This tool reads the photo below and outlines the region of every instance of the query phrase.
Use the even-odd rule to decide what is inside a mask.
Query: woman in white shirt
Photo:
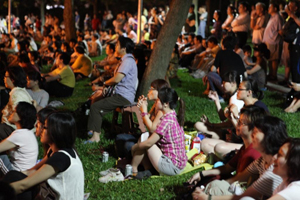
[[[274,166],[273,173],[280,176],[283,181],[274,191],[272,197],[268,200],[294,200],[299,198],[300,194],[300,170],[299,172],[300,164],[300,138],[288,138],[285,142],[281,147],[278,152],[274,157]],[[245,197],[240,200],[253,200],[253,198],[249,197]]]
[[[229,116],[229,108],[234,105],[240,110],[244,106],[244,102],[237,99],[237,90],[239,85],[240,79],[236,71],[232,71],[225,74],[223,78],[223,87],[225,92],[230,95],[229,106],[223,110],[221,106],[218,95],[216,91],[210,91],[209,96],[215,103],[219,117],[221,121],[220,123],[210,123],[206,116],[202,116],[201,122],[196,122],[195,127],[198,131],[205,133],[212,136],[212,138],[205,138],[201,143],[201,148],[205,154],[214,153],[223,160],[223,156],[230,152],[231,150],[238,149],[242,146],[241,139],[233,133],[228,133],[231,135],[235,135],[235,137],[227,137],[228,141],[226,142],[235,142],[233,143],[225,143],[224,130],[230,130],[234,128],[234,126],[231,120],[228,120]],[[219,146],[219,148],[215,147]]]

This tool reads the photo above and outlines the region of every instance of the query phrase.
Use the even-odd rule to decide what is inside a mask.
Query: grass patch
[[[108,131],[110,130],[112,114],[109,114],[104,117],[102,134],[100,143],[84,145],[82,139],[78,138],[76,142],[76,147],[84,167],[85,177],[85,192],[91,192],[90,199],[175,199],[179,194],[183,192],[182,183],[186,181],[195,172],[191,172],[180,176],[152,178],[142,181],[130,180],[132,181],[116,182],[103,184],[98,181],[100,171],[105,170],[115,165],[116,159],[114,149],[114,136]],[[172,87],[177,91],[179,95],[186,102],[185,130],[193,130],[193,124],[200,119],[200,118],[205,113],[212,122],[220,122],[215,107],[214,102],[208,101],[207,97],[202,94],[205,89],[200,79],[195,79],[190,76],[186,70],[179,70],[178,75],[179,79],[175,79],[171,80]],[[283,95],[275,92],[266,91],[263,101],[269,108],[271,114],[281,118],[286,122],[289,135],[295,137],[299,137],[298,124],[298,120],[300,117],[300,112],[293,114],[284,113],[281,107],[284,100]],[[89,80],[83,80],[76,83],[75,89],[72,97],[58,99],[65,103],[64,108],[73,111],[86,100],[91,93],[90,87],[84,86]],[[108,163],[101,163],[101,157],[100,148],[107,150],[110,155]],[[79,135],[85,135],[86,131],[85,129],[79,130]],[[79,122],[84,128],[85,120]],[[95,60],[103,59],[104,56],[92,59]],[[221,105],[225,107],[226,103]]]

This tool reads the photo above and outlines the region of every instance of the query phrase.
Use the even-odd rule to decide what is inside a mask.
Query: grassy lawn
[[[143,181],[133,180],[128,181],[103,184],[98,181],[100,171],[105,170],[115,165],[116,159],[114,148],[114,139],[115,135],[109,133],[112,115],[108,114],[104,119],[101,140],[100,144],[93,144],[83,145],[83,139],[78,138],[76,142],[76,147],[83,164],[85,173],[85,192],[91,193],[90,199],[175,199],[178,194],[182,193],[182,184],[195,172],[191,172],[180,176],[170,177],[151,178]],[[186,105],[185,126],[185,130],[193,130],[193,124],[198,121],[201,115],[206,114],[211,122],[218,122],[218,116],[214,106],[214,102],[208,101],[207,97],[202,94],[205,89],[200,79],[193,79],[188,73],[183,70],[179,70],[178,75],[179,79],[171,80],[171,85],[178,93],[181,98],[185,100]],[[283,95],[278,93],[267,91],[263,102],[267,104],[272,115],[279,117],[286,122],[290,136],[299,137],[298,124],[298,120],[300,117],[300,112],[293,114],[287,114],[283,112],[281,105],[284,100]],[[91,92],[91,88],[83,86],[89,81],[84,80],[77,83],[72,97],[61,99],[65,104],[64,108],[73,111],[83,102],[87,99]],[[101,163],[101,155],[100,150],[101,148],[106,150],[110,153],[109,162],[105,163]],[[83,135],[87,132],[84,129],[86,121],[82,118],[78,125],[82,125],[83,129],[79,129],[79,135]],[[280,73],[285,72],[281,68]],[[103,57],[95,59],[102,59]]]

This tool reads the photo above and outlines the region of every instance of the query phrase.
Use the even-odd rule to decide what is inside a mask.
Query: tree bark
[[[93,14],[96,14],[98,17],[98,0],[94,0],[93,3]],[[93,19],[93,16],[90,17]]]
[[[155,47],[151,55],[149,62],[142,79],[137,95],[146,94],[152,81],[159,78],[164,79],[165,77],[173,49],[175,45],[178,35],[179,35],[187,17],[188,10],[191,4],[192,0],[173,0],[170,5],[170,9],[167,15],[166,20],[164,24],[161,29],[156,42]]]
[[[72,0],[65,0],[64,3],[64,10],[63,15],[65,28],[66,40],[69,41],[73,38],[76,38],[75,24],[74,9],[74,1]]]

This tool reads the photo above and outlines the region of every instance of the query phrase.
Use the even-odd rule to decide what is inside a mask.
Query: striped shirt
[[[160,139],[157,143],[158,147],[160,148],[163,154],[164,155],[171,159],[172,163],[177,167],[180,169],[182,169],[186,166],[187,158],[185,151],[184,135],[184,131],[183,130],[180,126],[177,120],[176,113],[175,111],[171,111],[163,116],[160,120],[161,120],[155,132],[162,137]]]
[[[247,169],[250,173],[255,175],[259,175],[259,177],[252,185],[253,188],[261,194],[263,195],[263,199],[266,199],[272,196],[274,190],[281,184],[282,180],[283,179],[279,176],[274,174],[273,172],[273,168],[274,168],[273,164],[271,165],[266,169],[265,168],[265,162],[264,160],[261,156],[260,158],[256,160],[249,165]]]

